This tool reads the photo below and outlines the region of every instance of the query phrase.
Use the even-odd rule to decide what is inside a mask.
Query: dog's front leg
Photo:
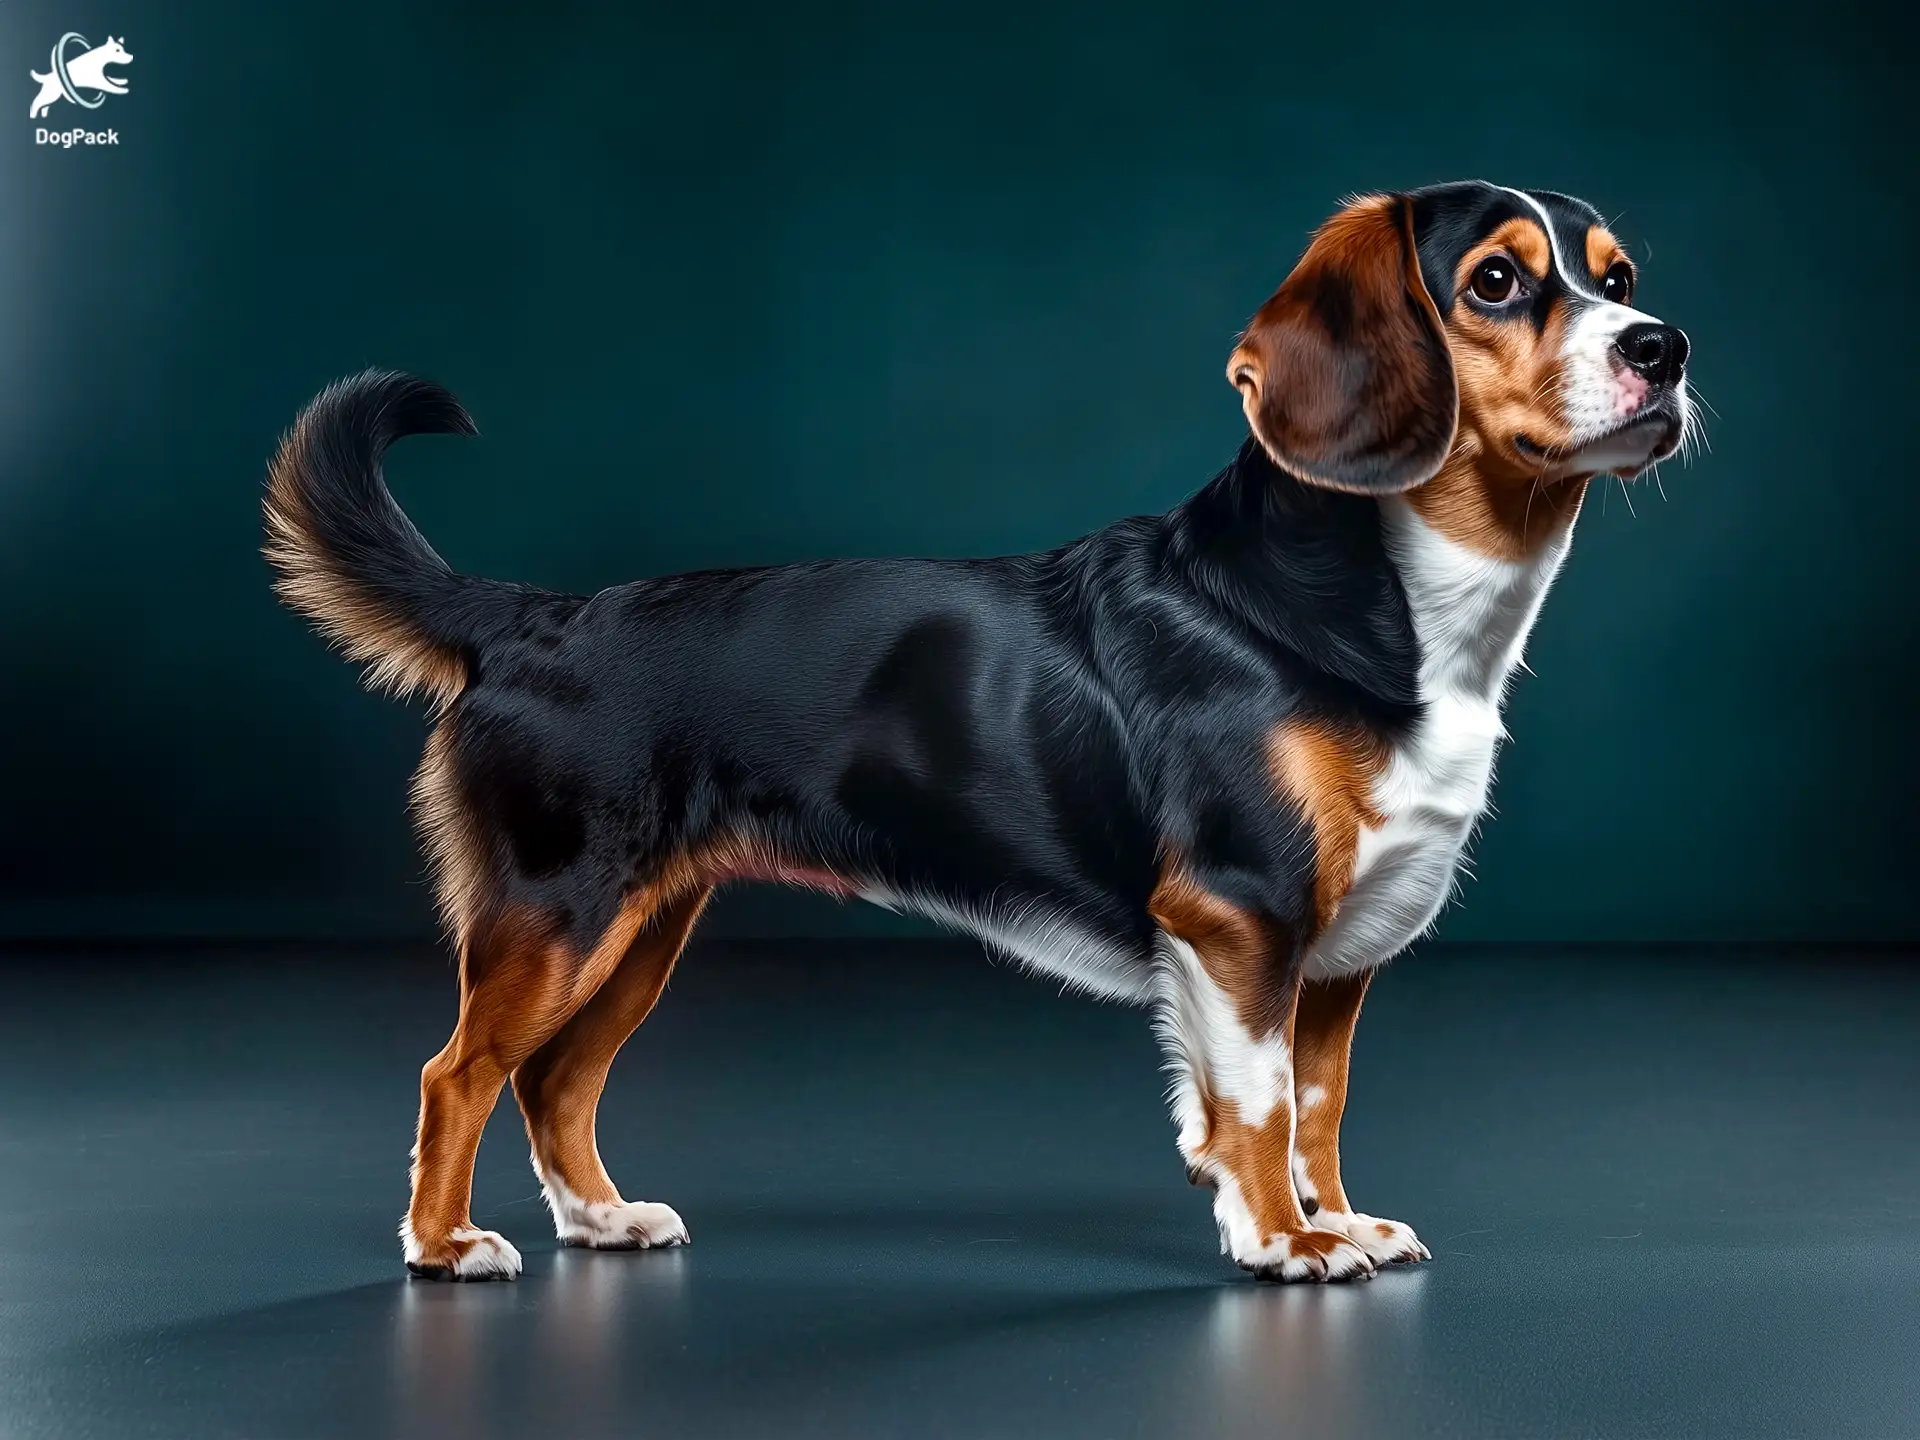
[[[1200,903],[1155,909],[1162,926],[1157,1027],[1168,1053],[1180,1147],[1194,1182],[1212,1185],[1223,1250],[1243,1267],[1264,1278],[1286,1281],[1345,1280],[1374,1274],[1374,1263],[1363,1249],[1340,1234],[1312,1225],[1296,1195],[1291,1171],[1295,1126],[1293,1040],[1300,981],[1297,957],[1272,926],[1209,895]]]
[[[1309,1219],[1316,1227],[1338,1232],[1362,1247],[1376,1264],[1428,1260],[1431,1256],[1410,1226],[1355,1211],[1348,1200],[1341,1177],[1339,1136],[1347,1092],[1349,1055],[1354,1031],[1371,972],[1305,982],[1301,989],[1294,1026],[1296,1132],[1293,1159],[1294,1188]]]

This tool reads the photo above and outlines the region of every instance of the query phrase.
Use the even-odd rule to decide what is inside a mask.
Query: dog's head
[[[1295,269],[1248,326],[1227,367],[1254,434],[1279,467],[1308,483],[1374,495],[1413,490],[1447,471],[1471,472],[1481,487],[1525,496],[1535,488],[1610,472],[1631,476],[1675,452],[1694,419],[1685,376],[1689,345],[1685,333],[1633,307],[1637,272],[1596,211],[1571,197],[1467,182],[1354,200],[1320,228]]]
[[[101,65],[125,63],[131,62],[134,57],[125,49],[122,41],[115,37],[109,36],[106,42],[92,53],[99,56]]]

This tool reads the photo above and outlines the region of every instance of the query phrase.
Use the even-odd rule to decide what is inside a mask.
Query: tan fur
[[[1292,940],[1280,926],[1209,892],[1179,865],[1168,865],[1148,909],[1163,930],[1190,945],[1208,976],[1232,1001],[1243,1025],[1256,1040],[1282,1034],[1291,1048],[1299,983]],[[1291,1098],[1275,1107],[1259,1126],[1248,1123],[1212,1093],[1205,1073],[1194,1075],[1208,1132],[1192,1158],[1196,1176],[1217,1183],[1230,1176],[1266,1242],[1284,1233],[1298,1254],[1327,1255],[1340,1238],[1312,1230],[1297,1198],[1290,1173],[1294,1120]]]
[[[461,959],[462,1010],[449,1044],[422,1069],[422,1095],[408,1224],[427,1264],[453,1265],[460,1249],[451,1232],[472,1226],[469,1211],[473,1167],[481,1132],[506,1079],[554,1036],[611,975],[655,911],[654,895],[645,891],[625,904],[590,952],[578,956],[537,917],[516,911],[488,919],[471,939]]]
[[[1536,279],[1544,277],[1552,266],[1551,242],[1542,226],[1532,218],[1516,217],[1505,222],[1470,251],[1459,273],[1469,278],[1481,260],[1503,252],[1516,260]]]
[[[263,552],[278,573],[273,588],[289,606],[304,616],[349,659],[364,664],[366,684],[398,694],[424,693],[442,708],[460,693],[467,679],[464,663],[457,657],[425,643],[399,616],[387,612],[336,570],[322,548],[308,542],[309,517],[297,483],[310,439],[311,411],[285,435],[270,468],[264,510],[266,537]]]
[[[1200,1168],[1216,1182],[1231,1175],[1258,1229],[1261,1243],[1266,1244],[1285,1234],[1295,1254],[1311,1253],[1325,1259],[1342,1237],[1313,1228],[1296,1194],[1290,1166],[1295,1124],[1294,1107],[1290,1104],[1277,1105],[1262,1126],[1249,1125],[1233,1113],[1233,1107],[1219,1103],[1202,1088],[1203,1102],[1208,1124],[1207,1140],[1199,1153]]]
[[[1327,927],[1352,883],[1361,827],[1382,827],[1387,819],[1372,803],[1373,785],[1391,758],[1387,746],[1379,737],[1356,727],[1338,727],[1319,720],[1289,721],[1276,729],[1269,740],[1269,766],[1279,790],[1298,806],[1311,827],[1315,842],[1315,935]]]
[[[1313,1230],[1295,1192],[1290,1166],[1300,1136],[1311,1137],[1319,1173],[1331,1173],[1338,1188],[1337,1133],[1345,1093],[1344,1048],[1340,1049],[1338,1077],[1330,1073],[1331,1040],[1325,1029],[1325,986],[1303,986],[1294,963],[1298,940],[1272,919],[1253,914],[1206,890],[1180,864],[1168,864],[1150,900],[1149,911],[1161,929],[1189,944],[1209,977],[1232,1001],[1243,1026],[1256,1040],[1283,1033],[1292,1052],[1300,1015],[1309,1020],[1298,1063],[1311,1066],[1313,1079],[1297,1076],[1296,1091],[1307,1082],[1326,1085],[1329,1095],[1308,1120],[1296,1119],[1294,1104],[1277,1105],[1260,1125],[1250,1125],[1212,1095],[1204,1073],[1195,1076],[1207,1125],[1207,1137],[1193,1159],[1199,1177],[1232,1176],[1265,1241],[1285,1233],[1297,1253],[1329,1254],[1340,1237]],[[1270,739],[1268,762],[1279,792],[1299,807],[1315,838],[1315,933],[1329,923],[1351,883],[1360,827],[1384,824],[1371,799],[1372,785],[1389,758],[1385,744],[1363,731],[1338,728],[1319,721],[1292,721],[1278,728]],[[1316,1002],[1310,1012],[1300,1009],[1310,991]]]
[[[453,772],[451,731],[444,722],[430,734],[411,786],[411,805],[426,854],[442,923],[458,954],[465,950],[472,918],[479,912],[485,900],[486,869],[480,846]]]
[[[1277,921],[1252,914],[1209,892],[1178,865],[1168,865],[1148,902],[1149,913],[1161,929],[1191,945],[1208,975],[1234,1003],[1244,1028],[1255,1037],[1269,1036],[1289,1021],[1293,1004],[1292,939]]]
[[[588,954],[575,954],[540,917],[512,911],[478,922],[461,956],[461,1014],[447,1046],[424,1066],[408,1228],[421,1251],[423,1267],[452,1269],[467,1243],[454,1240],[452,1232],[471,1227],[470,1204],[473,1167],[483,1127],[508,1076],[542,1048],[610,977],[658,906],[650,889],[629,899]]]
[[[1410,503],[1432,529],[1466,548],[1492,558],[1517,562],[1535,554],[1549,538],[1565,532],[1577,517],[1589,484],[1588,476],[1542,483],[1529,476],[1515,478],[1484,466],[1484,441],[1463,434],[1448,462],[1431,482],[1407,494]]]
[[[1611,232],[1603,226],[1591,226],[1585,238],[1584,256],[1590,275],[1597,281],[1603,278],[1608,270],[1616,263],[1625,262],[1631,273],[1634,267]]]
[[[1583,477],[1547,483],[1539,479],[1539,462],[1516,448],[1517,434],[1548,450],[1567,442],[1571,434],[1561,403],[1561,355],[1567,317],[1556,303],[1543,329],[1480,315],[1462,298],[1457,298],[1444,324],[1459,387],[1459,419],[1453,448],[1435,478],[1408,493],[1409,504],[1440,534],[1478,553],[1506,560],[1525,559],[1575,519],[1588,482]],[[1510,229],[1544,238],[1534,223],[1515,219],[1467,253],[1455,274],[1461,296],[1474,267],[1491,253],[1514,253],[1512,245],[1495,242]]]
[[[1339,1134],[1346,1099],[1351,1041],[1371,972],[1303,984],[1295,1021],[1296,1154],[1300,1156],[1319,1207],[1343,1212],[1352,1210],[1340,1179]],[[1323,1093],[1314,1105],[1301,1104],[1298,1097],[1317,1087]]]
[[[512,1073],[512,1086],[523,1113],[537,1168],[543,1177],[556,1179],[587,1203],[622,1201],[598,1154],[596,1139],[596,1111],[612,1063],[620,1048],[651,1012],[711,892],[697,887],[665,902],[638,933],[611,978],[537,1051]]]
[[[416,785],[416,803],[436,861],[441,905],[459,942],[462,994],[459,1021],[446,1047],[425,1066],[408,1225],[428,1268],[452,1269],[472,1242],[452,1238],[468,1227],[472,1174],[481,1132],[503,1085],[511,1075],[542,1175],[552,1175],[587,1202],[619,1198],[596,1153],[594,1126],[598,1101],[612,1058],[652,1008],[713,888],[736,875],[762,875],[791,869],[763,845],[731,835],[672,858],[634,888],[588,953],[577,954],[536,914],[494,911],[486,871],[451,773],[444,727],[432,739]]]
[[[1405,489],[1430,476],[1446,455],[1452,434],[1453,396],[1438,314],[1420,274],[1410,203],[1403,197],[1371,196],[1354,199],[1320,227],[1288,278],[1249,322],[1228,362],[1227,377],[1239,392],[1250,429],[1278,465],[1306,482],[1339,489],[1352,487],[1337,472],[1344,454],[1392,435],[1401,473],[1390,485],[1376,482],[1361,489]],[[1343,322],[1330,326],[1327,309],[1331,297]],[[1365,379],[1353,383],[1341,378],[1357,366]]]

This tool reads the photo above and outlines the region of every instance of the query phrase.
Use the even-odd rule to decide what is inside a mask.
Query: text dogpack
[[[76,146],[116,145],[120,143],[117,130],[111,128],[97,131],[76,128],[62,131],[51,131],[43,127],[35,127],[35,143],[39,145],[72,148]]]

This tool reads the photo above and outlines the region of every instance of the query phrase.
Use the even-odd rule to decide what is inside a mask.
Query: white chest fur
[[[1403,498],[1381,502],[1387,545],[1405,584],[1421,649],[1420,689],[1425,708],[1422,720],[1394,754],[1374,786],[1373,804],[1385,823],[1361,829],[1352,886],[1306,959],[1309,977],[1364,970],[1387,961],[1431,926],[1447,899],[1460,861],[1489,795],[1496,749],[1504,734],[1500,714],[1505,689],[1548,588],[1566,553],[1571,525],[1524,562],[1482,557],[1448,539],[1427,525]]]

